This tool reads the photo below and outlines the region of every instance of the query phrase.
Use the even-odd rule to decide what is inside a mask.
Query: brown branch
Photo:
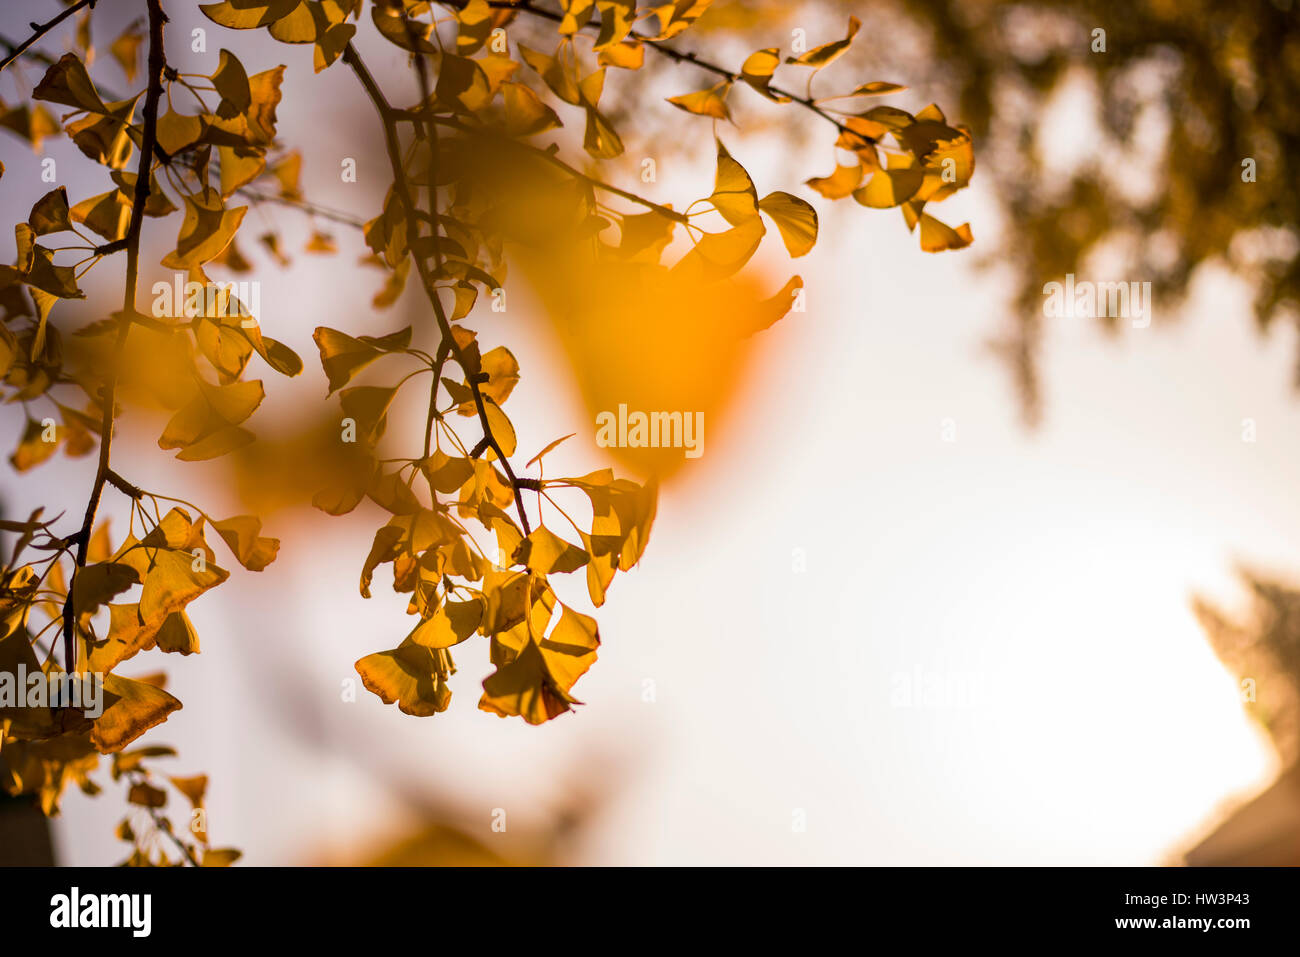
[[[700,58],[696,53],[681,51],[643,34],[631,30],[627,38],[646,45],[657,53],[675,62],[693,65],[705,71],[724,78],[733,83],[743,79],[741,74]],[[850,133],[859,138],[870,139],[846,126],[821,107],[809,96],[802,97],[774,86],[768,86],[767,90],[776,97],[786,97],[789,101],[802,106],[833,125],[841,132]],[[558,23],[564,20],[563,14],[535,6],[532,0],[489,0],[489,7],[496,9],[516,10]],[[439,0],[446,6],[463,9],[467,0]],[[599,26],[590,20],[583,28]]]
[[[435,364],[433,372],[433,382],[431,386],[429,405],[426,421],[423,457],[427,460],[431,454],[434,423],[437,417],[436,403],[440,385],[442,369],[450,352],[450,343],[444,339],[440,344],[435,360]]]
[[[274,194],[264,193],[250,187],[242,187],[235,192],[241,196],[254,202],[267,202],[292,208],[326,220],[359,229],[364,228],[365,220],[346,212],[305,200]]]
[[[34,33],[25,40],[17,45],[5,41],[5,45],[10,48],[11,53],[0,62],[0,71],[4,70],[8,65],[17,59],[32,45],[68,17],[86,7],[94,8],[96,0],[79,0],[43,24],[33,22],[29,24]]]
[[[522,500],[517,478],[488,421],[485,403],[478,383],[474,380],[468,359],[456,340],[437,292],[435,279],[423,257],[413,250],[408,250],[414,261],[427,297],[430,301],[444,342],[450,347],[452,356],[466,373],[486,441],[495,454],[511,484],[524,535],[530,534],[530,525]],[[355,73],[380,116],[384,129],[385,144],[394,177],[394,185],[412,237],[418,236],[418,208],[411,194],[409,183],[402,159],[396,129],[397,115],[361,59],[353,43],[348,43],[343,52],[343,59]]]
[[[63,612],[65,667],[70,674],[76,671],[74,592],[78,569],[84,568],[93,526],[105,485],[117,478],[110,466],[116,401],[117,373],[135,312],[139,267],[140,239],[146,203],[150,193],[150,182],[165,59],[163,40],[163,28],[167,18],[161,7],[161,0],[147,0],[149,23],[148,85],[144,110],[144,124],[131,215],[126,236],[127,265],[122,310],[117,316],[117,336],[101,393],[102,411],[98,465],[81,529],[77,538],[77,552]]]

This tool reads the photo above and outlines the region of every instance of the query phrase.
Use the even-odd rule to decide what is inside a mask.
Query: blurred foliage
[[[1300,590],[1256,573],[1244,571],[1239,576],[1250,594],[1251,606],[1240,615],[1231,615],[1204,598],[1195,598],[1194,610],[1216,653],[1224,663],[1242,681],[1242,698],[1247,710],[1268,732],[1285,765],[1289,767],[1300,760]]]
[[[983,187],[993,190],[1005,220],[981,261],[1010,274],[1014,284],[1006,327],[991,345],[1009,364],[1027,423],[1037,423],[1044,409],[1039,361],[1043,337],[1043,285],[1072,272],[1105,280],[1152,281],[1158,319],[1173,317],[1199,265],[1222,264],[1251,283],[1259,328],[1300,320],[1300,160],[1300,9],[1294,0],[1026,0],[890,0],[870,5],[839,0],[793,6],[768,0],[728,3],[705,22],[771,37],[776,27],[807,29],[848,11],[865,23],[848,67],[904,78],[927,98],[950,103],[979,143]],[[1254,182],[1242,181],[1245,159],[1255,160]],[[1048,123],[1062,109],[1070,114],[1069,125]],[[1094,51],[1097,29],[1104,30],[1105,49]]]
[[[1300,16],[1292,0],[1245,0],[1238,2],[1151,0],[1003,3],[966,0],[907,0],[879,16],[900,18],[916,33],[921,61],[936,64],[934,83],[955,99],[988,160],[983,167],[1006,215],[1001,248],[986,257],[1016,275],[1013,322],[996,347],[1010,361],[1027,419],[1037,421],[1042,404],[1038,359],[1042,335],[1042,286],[1067,274],[1106,268],[1104,279],[1150,280],[1161,316],[1170,316],[1199,266],[1212,262],[1226,265],[1253,283],[1258,326],[1300,320],[1300,166]],[[1096,132],[1088,131],[1088,115],[1079,116],[1077,142],[1050,144],[1052,157],[1070,156],[1069,168],[1044,160],[1042,121],[1069,84],[1078,83],[1095,96]],[[1245,159],[1255,160],[1254,182],[1242,181]],[[1105,30],[1105,52],[1094,52],[1096,29]]]

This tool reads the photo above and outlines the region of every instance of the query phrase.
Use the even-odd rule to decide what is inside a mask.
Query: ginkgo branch
[[[513,470],[491,427],[480,387],[470,374],[472,366],[455,338],[449,321],[438,296],[434,277],[424,259],[413,250],[410,252],[435,315],[444,343],[450,348],[452,356],[466,373],[485,440],[496,455],[511,485],[524,534],[531,533],[530,525]],[[394,186],[412,235],[418,235],[417,206],[411,194],[409,182],[402,160],[397,135],[395,113],[351,42],[347,43],[342,56],[358,78],[379,114],[383,125],[386,149],[394,177]],[[436,175],[430,179],[436,183]]]
[[[11,53],[0,62],[0,71],[4,70],[9,64],[17,59],[31,46],[51,30],[73,14],[87,7],[93,9],[97,0],[79,0],[43,24],[33,22],[29,24],[34,33],[25,40],[16,45],[3,40],[6,46],[10,48]]]
[[[78,540],[74,566],[63,611],[65,666],[68,672],[76,672],[74,596],[77,571],[85,566],[91,534],[104,488],[115,476],[110,467],[116,403],[117,369],[120,364],[135,312],[139,267],[140,241],[146,203],[150,194],[150,181],[165,58],[163,43],[163,27],[167,19],[159,0],[147,0],[149,20],[148,86],[146,94],[142,139],[130,219],[126,235],[127,262],[122,311],[117,315],[117,333],[101,396],[102,412],[98,465]]]
[[[627,38],[645,45],[659,54],[675,62],[689,64],[732,82],[743,80],[741,74],[701,58],[694,52],[680,51],[649,36],[630,31]],[[860,139],[870,139],[846,126],[817,104],[810,95],[801,97],[789,91],[770,85],[766,89],[776,97],[784,97],[810,111],[835,126],[840,132],[849,133]],[[565,15],[533,5],[532,0],[489,0],[489,8],[516,10],[558,23],[563,22]],[[462,10],[466,4],[465,0],[443,0],[446,5]],[[589,21],[582,28],[598,26]]]

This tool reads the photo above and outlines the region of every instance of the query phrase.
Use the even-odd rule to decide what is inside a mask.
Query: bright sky
[[[355,581],[377,512],[286,531],[279,561],[260,577],[242,574],[191,609],[205,649],[200,658],[163,660],[186,707],[148,738],[180,747],[179,773],[209,772],[213,839],[244,848],[249,864],[334,859],[404,827],[408,813],[373,772],[376,767],[449,796],[491,846],[491,809],[504,806],[515,821],[540,820],[577,780],[608,798],[573,854],[581,863],[1156,864],[1203,830],[1226,803],[1264,787],[1276,769],[1264,739],[1239,706],[1235,684],[1211,653],[1188,606],[1194,590],[1237,601],[1230,570],[1237,560],[1284,572],[1300,568],[1300,461],[1294,452],[1300,405],[1288,389],[1296,345],[1292,335],[1254,336],[1247,290],[1222,275],[1203,275],[1181,321],[1157,300],[1155,325],[1108,340],[1085,320],[1053,319],[1046,342],[1046,426],[1033,436],[1020,427],[1006,374],[980,347],[1005,319],[1000,276],[976,271],[972,254],[923,255],[897,215],[817,200],[824,231],[816,252],[800,264],[810,307],[763,334],[739,415],[708,426],[706,450],[665,493],[643,566],[617,581],[601,614],[602,657],[575,690],[587,706],[539,729],[474,710],[487,651],[462,654],[449,714],[412,719],[370,697],[344,704],[338,691],[357,656],[395,644],[410,626],[386,583],[367,604]],[[490,343],[508,338],[525,375],[509,406],[527,453],[575,429],[565,454],[600,465],[590,422],[525,298],[475,326]],[[309,336],[315,324],[361,329],[378,274],[367,270],[343,290],[319,283],[320,262],[299,255],[292,271],[263,274],[264,323],[307,359],[308,374],[269,399],[316,401],[325,392]],[[121,806],[113,788],[95,801],[71,793],[56,834],[68,863],[104,863],[119,853],[110,832]],[[349,194],[333,172],[357,129],[327,130],[306,158],[307,194],[368,215],[374,189]],[[80,495],[90,471],[58,458],[59,481],[4,480],[7,511],[21,513],[42,495]],[[34,189],[37,161],[5,137],[0,198],[12,221]],[[291,62],[285,99],[354,95],[340,70],[315,94],[306,58],[288,50],[265,62]],[[970,197],[945,203],[947,221],[971,220],[977,243],[992,241],[994,215],[977,173]],[[771,142],[737,140],[732,150],[762,183],[793,165]],[[659,186],[680,208],[712,183],[705,161]],[[146,440],[124,447],[123,471],[147,477],[167,456]],[[287,104],[280,125],[287,141],[310,139],[309,118]],[[305,744],[280,709],[286,700],[320,736]],[[157,468],[158,487],[190,480],[194,466]],[[811,148],[801,176],[825,174],[830,157]],[[355,239],[341,235],[340,270],[354,261]],[[1258,441],[1242,442],[1242,419],[1257,421]],[[304,224],[282,217],[299,246]],[[99,181],[69,180],[78,196]]]

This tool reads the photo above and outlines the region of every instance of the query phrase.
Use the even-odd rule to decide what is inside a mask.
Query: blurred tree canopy
[[[1300,320],[1300,204],[1295,187],[1300,168],[1300,13],[1294,0],[1025,0],[892,0],[869,4],[833,0],[795,6],[762,0],[721,7],[701,27],[771,32],[775,21],[793,30],[845,11],[863,18],[861,37],[844,67],[903,78],[927,97],[948,104],[974,134],[984,187],[993,189],[1004,218],[996,244],[983,245],[982,263],[1010,272],[1015,282],[1006,325],[991,344],[1009,365],[1027,422],[1037,423],[1043,410],[1038,358],[1043,335],[1043,285],[1072,272],[1104,279],[1151,280],[1161,316],[1172,316],[1199,265],[1219,262],[1251,282],[1259,328]],[[1044,122],[1064,102],[1079,133],[1069,142],[1051,141],[1060,132]]]
[[[1201,596],[1193,600],[1193,608],[1217,655],[1240,680],[1242,701],[1248,713],[1267,730],[1285,766],[1289,767],[1300,761],[1300,590],[1258,572],[1242,571],[1240,577],[1250,596],[1250,606],[1240,615],[1232,615]]]
[[[1293,0],[1086,0],[1009,3],[962,0],[910,0],[872,6],[872,17],[898,21],[920,55],[906,62],[933,63],[932,82],[958,109],[981,145],[982,167],[1006,214],[1001,247],[985,258],[1016,273],[1014,312],[996,347],[1013,370],[1026,418],[1037,422],[1042,406],[1037,358],[1042,335],[1042,285],[1111,255],[1116,278],[1149,280],[1164,315],[1184,296],[1197,266],[1220,262],[1249,280],[1255,289],[1254,310],[1260,328],[1300,319],[1300,121],[1300,15]],[[1068,167],[1044,159],[1041,124],[1050,105],[1072,83],[1095,95],[1096,133],[1052,151],[1070,158]],[[873,45],[892,57],[901,34],[890,33],[897,43]],[[1104,30],[1104,52],[1097,47],[1096,30]]]

